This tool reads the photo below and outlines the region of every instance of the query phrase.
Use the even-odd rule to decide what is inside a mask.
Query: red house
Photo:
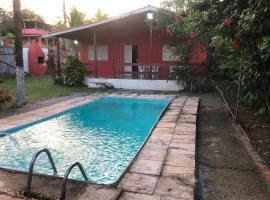
[[[152,6],[148,6],[124,14],[97,22],[47,34],[45,37],[60,37],[78,41],[80,45],[80,57],[82,62],[86,64],[87,71],[86,84],[92,87],[104,83],[113,85],[115,88],[136,89],[163,90],[177,90],[181,89],[174,80],[168,80],[171,79],[172,65],[178,60],[172,54],[170,50],[166,45],[166,34],[154,31],[151,25],[152,14],[158,9]],[[206,52],[202,49],[200,45],[196,45],[190,61],[192,64],[201,65],[207,56]]]

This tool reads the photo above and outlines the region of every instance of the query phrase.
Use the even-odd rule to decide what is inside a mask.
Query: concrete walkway
[[[214,95],[202,95],[201,97],[198,121],[197,138],[197,150],[198,154],[197,158],[198,178],[198,199],[203,200],[269,200],[270,196],[252,160],[236,137],[236,133],[233,127],[230,119],[226,113],[221,103],[219,103],[218,98]]]

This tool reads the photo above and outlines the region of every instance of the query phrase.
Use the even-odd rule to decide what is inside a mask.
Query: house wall
[[[139,63],[147,64],[150,61],[149,56],[149,27],[146,26],[144,22],[143,23],[135,25],[130,24],[123,27],[116,27],[110,30],[103,30],[97,31],[96,36],[96,45],[104,45],[108,46],[108,61],[97,61],[97,73],[99,77],[113,77],[114,73],[113,66],[115,61],[116,65],[116,69],[118,71],[123,69],[124,57],[124,45],[138,45],[138,51]],[[153,31],[152,54],[152,63],[162,63],[163,65],[159,67],[159,77],[166,77],[167,78],[170,70],[169,66],[175,62],[166,61],[162,61],[162,57],[163,47],[166,43],[166,39],[164,35],[158,32]],[[199,45],[195,45],[195,50],[193,50],[191,58],[191,63],[202,63],[207,56],[206,52]],[[80,53],[81,59],[83,63],[89,63],[88,53],[88,49],[89,45],[93,45],[93,40],[91,35],[88,41],[80,41]],[[94,71],[94,62],[90,62],[87,66],[87,71]]]

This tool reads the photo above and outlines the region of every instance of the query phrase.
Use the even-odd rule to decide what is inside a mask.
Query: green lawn
[[[27,102],[35,102],[52,98],[57,97],[68,95],[72,93],[79,92],[85,92],[92,91],[86,87],[82,86],[83,87],[70,87],[59,85],[54,84],[52,78],[49,76],[40,76],[38,77],[26,77],[25,79],[26,91],[26,96]],[[2,89],[7,90],[9,94],[13,96],[13,100],[15,99],[16,93],[16,77],[0,77],[0,89]]]

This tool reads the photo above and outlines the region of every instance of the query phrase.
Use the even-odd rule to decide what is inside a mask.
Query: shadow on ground
[[[243,145],[238,140],[231,120],[228,116],[218,98],[215,94],[205,94],[200,96],[201,99],[199,112],[197,132],[197,176],[198,180],[197,195],[197,199],[202,200],[269,200],[270,196],[264,183],[252,160],[247,153]]]

